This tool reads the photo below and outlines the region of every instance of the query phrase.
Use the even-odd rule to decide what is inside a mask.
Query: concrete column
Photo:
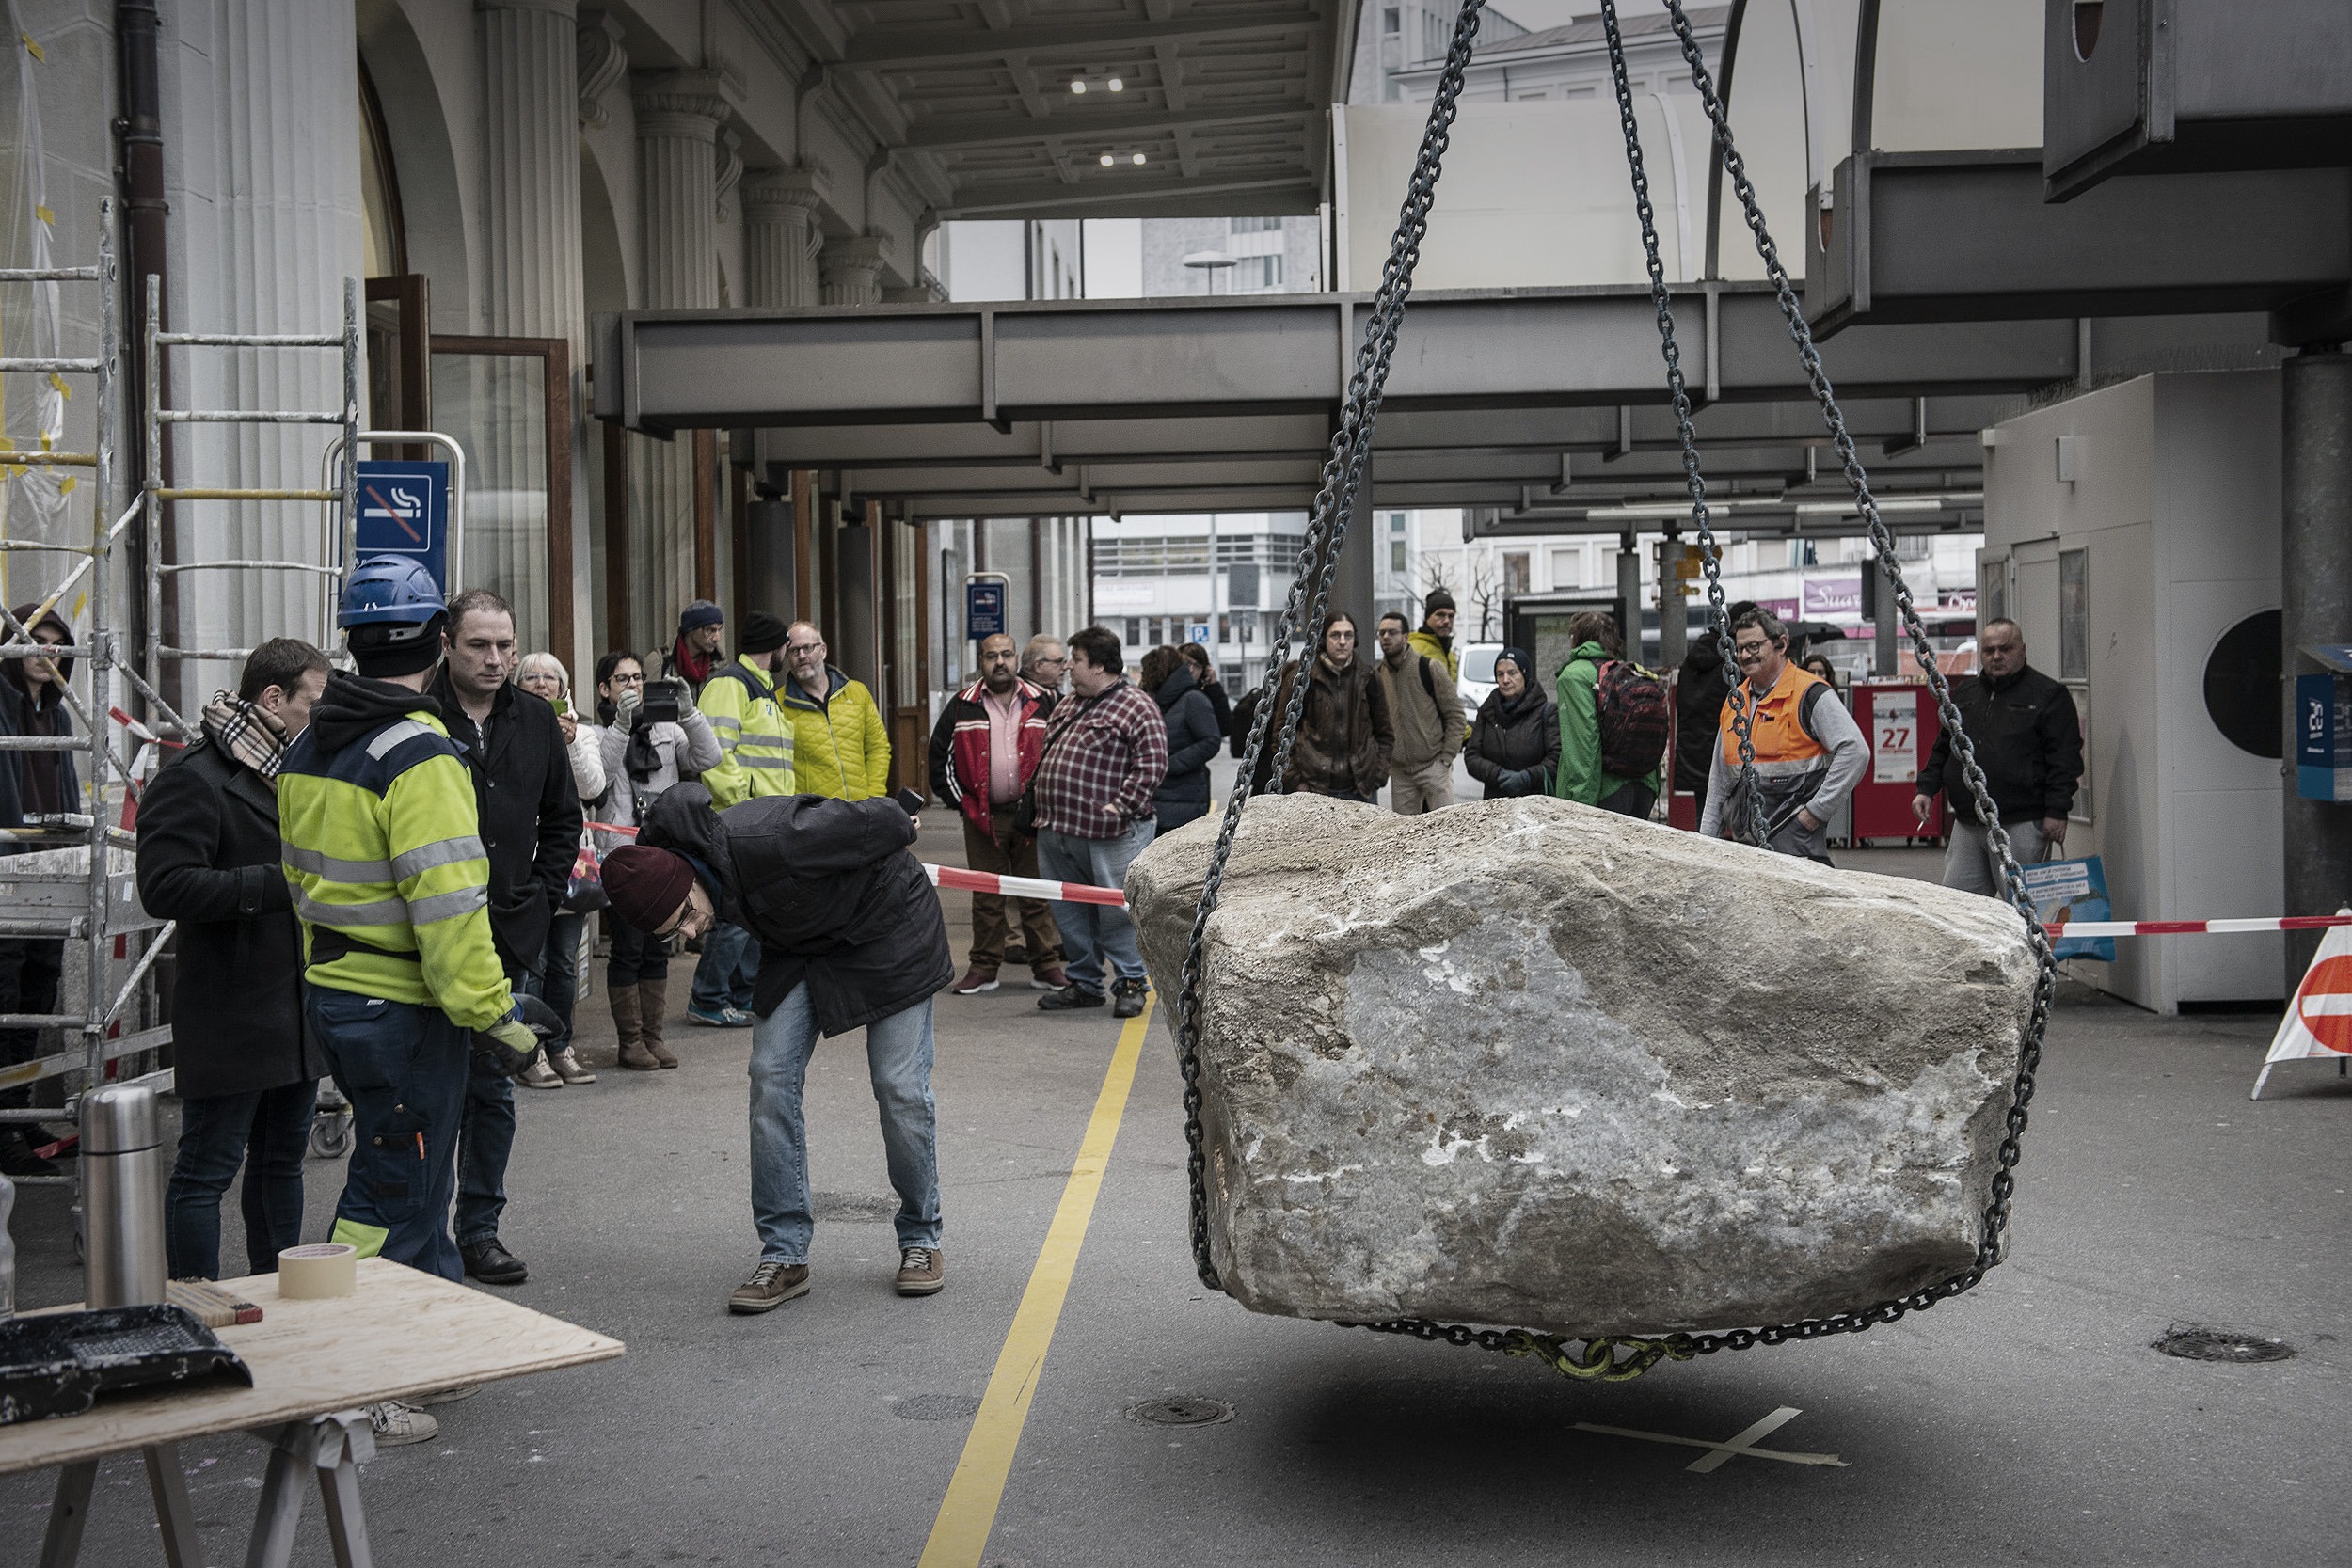
[[[571,347],[572,464],[568,561],[587,560],[587,432],[583,419],[584,312],[580,242],[579,30],[573,0],[476,0],[483,87],[483,330],[490,335],[562,339]],[[516,605],[523,647],[547,647],[551,594],[570,600],[571,645],[553,650],[575,672],[587,653],[591,611],[585,574],[571,570],[553,581],[548,524],[526,509],[487,503],[469,508],[465,580],[499,590]],[[545,449],[536,411],[501,404],[520,389],[485,380],[475,427],[479,472],[469,469],[469,485],[485,498],[525,491]]]
[[[821,303],[827,305],[881,303],[882,295],[879,275],[890,257],[891,243],[886,235],[844,237],[826,241],[822,251]]]
[[[167,24],[181,48],[167,50],[167,103],[205,105],[175,137],[170,321],[176,329],[232,333],[324,333],[342,330],[345,283],[364,271],[354,9],[308,0],[246,0],[211,9],[200,24]],[[182,646],[245,649],[270,636],[334,639],[321,613],[321,583],[312,576],[285,572],[202,572],[183,577]],[[341,410],[345,397],[340,356],[320,351],[181,351],[174,401],[190,407]],[[176,472],[215,485],[315,487],[328,431],[317,426],[181,426]],[[315,506],[291,503],[210,503],[181,508],[180,559],[318,559],[320,519]],[[178,664],[165,691],[183,706],[234,680],[235,662]]]
[[[720,72],[681,70],[638,77],[634,92],[640,186],[642,305],[648,309],[708,309],[719,305],[717,242],[718,131],[731,110]],[[679,610],[693,597],[693,443],[682,440],[638,443],[633,454],[631,616],[633,645],[654,648],[667,645]]]
[[[2282,366],[2282,513],[2281,736],[2285,747],[2283,816],[2285,913],[2326,914],[2352,901],[2352,805],[2301,799],[2294,766],[2294,676],[2317,666],[2305,660],[2298,650],[2314,644],[2352,642],[2352,356],[2340,350],[2302,352]],[[2321,933],[2287,934],[2287,984],[2291,991],[2310,963]]]
[[[753,307],[789,308],[814,306],[821,302],[816,257],[820,238],[815,228],[814,212],[825,198],[827,184],[820,170],[813,168],[771,168],[752,171],[742,182],[740,197],[746,218],[745,240],[746,304]]]

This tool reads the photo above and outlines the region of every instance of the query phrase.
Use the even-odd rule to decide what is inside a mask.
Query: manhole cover
[[[1172,1397],[1140,1402],[1128,1408],[1127,1416],[1139,1422],[1168,1426],[1192,1426],[1221,1423],[1232,1419],[1234,1412],[1231,1405],[1216,1400],[1194,1397]]]
[[[968,1418],[977,1414],[981,1402],[977,1397],[965,1394],[925,1394],[908,1398],[896,1403],[895,1414],[901,1418],[928,1421],[946,1421]]]
[[[2249,1363],[2278,1361],[2293,1357],[2294,1348],[2275,1338],[2206,1326],[2177,1325],[2151,1346],[2161,1353],[2180,1358],[2226,1363]]]
[[[812,1195],[811,1207],[813,1218],[851,1223],[864,1222],[883,1223],[893,1220],[899,1207],[896,1196],[876,1195],[818,1192]]]

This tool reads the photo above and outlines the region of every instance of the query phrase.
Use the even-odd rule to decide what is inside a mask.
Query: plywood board
[[[499,1380],[620,1357],[626,1349],[620,1341],[470,1288],[377,1259],[361,1261],[355,1294],[336,1300],[281,1301],[275,1274],[220,1282],[223,1289],[263,1307],[263,1321],[215,1331],[254,1374],[251,1389],[222,1380],[134,1395],[105,1397],[87,1415],[0,1428],[0,1475],[229,1431],[268,1427],[325,1413],[467,1384]]]

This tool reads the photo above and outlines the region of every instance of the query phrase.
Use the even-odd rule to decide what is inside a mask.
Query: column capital
[[[831,181],[821,166],[810,167],[766,167],[747,172],[740,190],[748,214],[755,218],[779,210],[813,211],[831,198]]]
[[[828,272],[834,269],[878,271],[889,261],[893,246],[890,237],[886,233],[827,238],[822,252],[824,264]]]
[[[577,69],[580,121],[583,126],[601,130],[610,120],[602,103],[604,96],[628,72],[628,59],[622,43],[626,34],[620,23],[600,8],[591,7],[577,14]]]
[[[636,74],[631,84],[640,135],[672,136],[715,142],[719,127],[744,95],[741,84],[719,70],[681,70]]]

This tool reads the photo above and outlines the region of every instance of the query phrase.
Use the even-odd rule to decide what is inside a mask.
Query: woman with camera
[[[645,681],[642,661],[633,654],[616,650],[601,656],[596,665],[598,747],[605,781],[604,796],[589,803],[590,818],[618,828],[634,828],[656,799],[672,786],[719,766],[723,754],[708,721],[694,705],[691,689],[680,680]],[[608,993],[620,1047],[619,1066],[629,1070],[655,1070],[679,1065],[662,1038],[668,973],[667,940],[643,935],[618,921],[608,921],[612,945],[608,972]],[[596,831],[594,840],[600,854],[631,841],[631,835]]]

